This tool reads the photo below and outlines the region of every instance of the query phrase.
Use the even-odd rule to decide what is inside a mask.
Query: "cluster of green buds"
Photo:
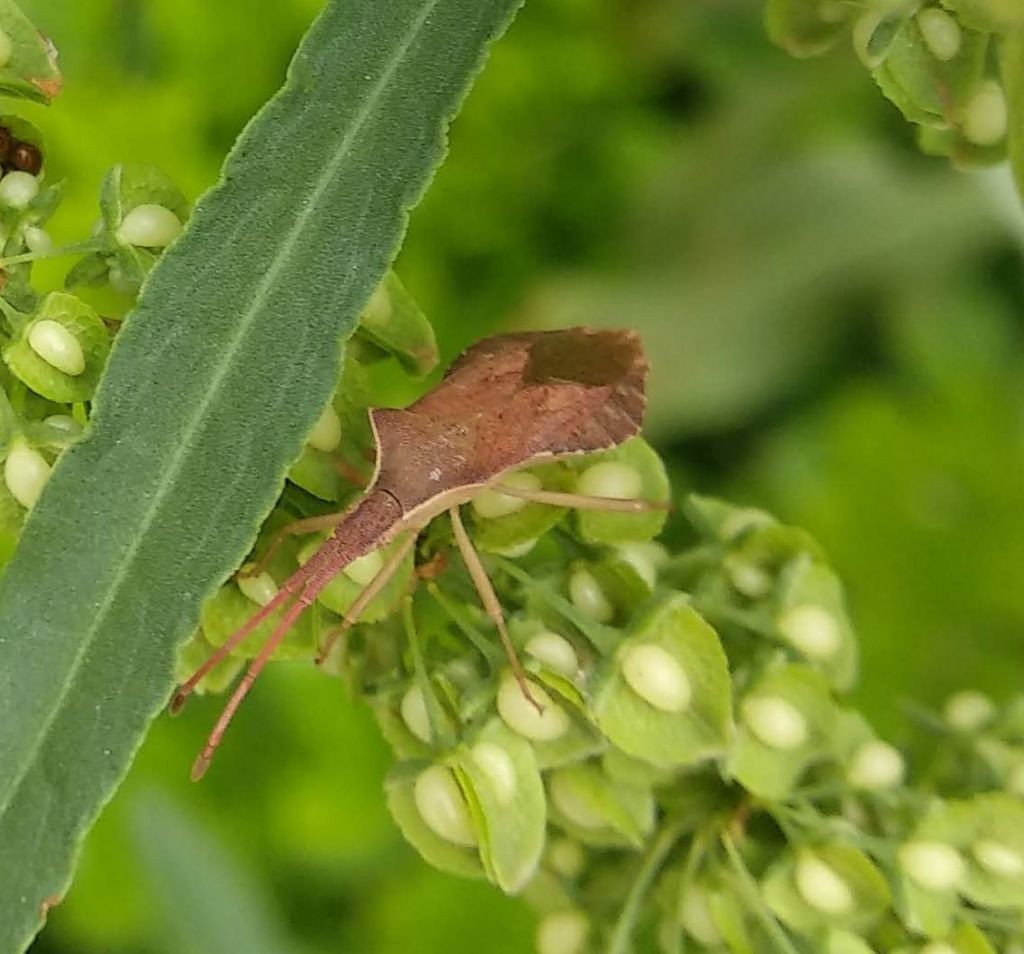
[[[184,197],[159,170],[138,166],[117,166],[106,175],[101,190],[101,217],[91,238],[57,249],[43,226],[59,205],[63,184],[47,185],[45,165],[35,174],[18,170],[7,172],[0,181],[0,357],[0,462],[4,468],[0,485],[0,567],[11,557],[26,515],[37,500],[59,455],[82,435],[88,423],[91,404],[121,319],[162,249],[179,234],[190,213]],[[64,290],[39,293],[32,283],[32,263],[46,258],[85,253],[66,275]],[[75,293],[82,284],[110,287],[113,306],[101,316],[89,301]],[[42,156],[41,137],[36,129],[17,117],[3,117],[0,129],[17,133],[19,141],[33,143]]]
[[[928,153],[950,157],[957,166],[984,165],[1000,161],[1019,148],[1017,125],[1011,118],[1024,110],[1024,5],[1017,0],[768,0],[765,19],[772,38],[792,53],[803,57],[824,52],[845,36],[851,39],[856,53],[884,93],[918,129],[920,146]]]
[[[184,197],[159,171],[141,167],[116,167],[104,179],[101,196],[101,219],[90,238],[56,249],[46,226],[62,200],[62,183],[49,182],[43,138],[37,127],[18,115],[0,115],[0,429],[0,569],[11,557],[27,514],[40,495],[58,456],[85,431],[91,403],[119,323],[158,254],[181,230],[190,212]],[[0,92],[9,97],[46,103],[59,92],[61,82],[54,50],[12,2],[0,5]],[[40,293],[32,283],[32,264],[40,259],[77,254],[86,256],[68,272],[63,290]],[[114,286],[129,294],[100,316],[91,303],[73,292],[85,283]]]
[[[324,664],[370,704],[397,760],[386,782],[386,802],[407,840],[435,867],[522,895],[538,909],[537,950],[542,954],[640,950],[937,954],[1012,951],[1024,938],[1024,698],[1001,710],[978,692],[955,695],[943,714],[922,715],[940,753],[914,785],[905,755],[875,734],[864,718],[840,699],[855,684],[857,648],[839,582],[814,540],[763,512],[694,496],[682,505],[689,522],[684,546],[659,544],[665,513],[576,512],[485,490],[467,507],[471,534],[501,601],[530,695],[524,694],[455,547],[448,518],[436,519],[401,569]],[[254,551],[255,558],[288,521],[333,512],[360,494],[374,455],[365,411],[384,385],[412,384],[435,356],[430,328],[393,275],[377,292],[347,353],[343,383],[319,423]],[[518,487],[668,502],[669,484],[660,459],[642,439],[634,439],[611,451],[520,471],[507,480]],[[201,628],[179,661],[182,678],[229,637],[320,544],[288,537],[259,576],[241,575],[205,606]],[[309,661],[389,555],[377,551],[345,568],[288,636],[276,658]],[[205,681],[207,691],[224,688],[269,633],[272,618]]]

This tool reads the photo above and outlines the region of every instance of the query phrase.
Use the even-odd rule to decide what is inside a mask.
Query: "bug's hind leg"
[[[303,535],[325,530],[333,530],[350,511],[344,511],[300,519],[284,525],[273,537],[266,551],[257,562],[236,575],[241,578],[254,577],[260,575],[267,567],[278,550],[289,537]]]
[[[496,492],[531,502],[571,508],[612,512],[639,513],[654,511],[668,511],[672,509],[670,504],[640,499],[603,497],[556,491],[523,489],[498,482],[493,488]]]
[[[530,692],[529,685],[516,651],[508,633],[501,605],[479,556],[464,526],[457,505],[449,510],[456,543],[485,610],[497,629],[514,675],[525,698],[542,714],[543,709]]]

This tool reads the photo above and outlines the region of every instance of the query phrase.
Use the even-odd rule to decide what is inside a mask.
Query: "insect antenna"
[[[284,583],[276,596],[248,619],[246,623],[228,638],[208,659],[203,662],[187,680],[178,687],[169,705],[169,710],[172,715],[179,712],[187,699],[204,677],[220,663],[262,623],[290,600],[309,575],[309,565],[298,570]]]
[[[202,750],[195,760],[191,773],[191,779],[196,782],[204,775],[221,740],[237,709],[282,640],[312,600],[308,593],[303,593],[287,611],[271,635],[264,643],[259,652],[239,682],[217,720]]]

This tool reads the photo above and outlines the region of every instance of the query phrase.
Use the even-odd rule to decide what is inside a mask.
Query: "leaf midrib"
[[[43,722],[26,757],[13,775],[6,800],[0,806],[0,820],[4,817],[26,778],[65,703],[76,676],[120,590],[143,540],[189,455],[191,439],[201,428],[208,409],[220,392],[233,361],[274,281],[294,252],[294,246],[318,207],[319,200],[345,160],[352,145],[376,105],[384,95],[405,55],[421,32],[426,21],[441,0],[429,0],[389,60],[379,80],[370,90],[333,158],[325,167],[294,225],[286,234],[272,265],[255,286],[251,300],[225,353],[228,359],[223,361],[183,433],[180,443],[156,489],[151,504],[142,519],[139,532],[129,546],[114,575],[111,584],[77,650],[50,713]]]

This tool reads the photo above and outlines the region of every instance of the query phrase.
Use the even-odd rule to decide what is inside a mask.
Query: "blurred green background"
[[[446,357],[495,328],[584,322],[634,326],[643,331],[654,360],[650,432],[668,458],[680,491],[695,488],[763,506],[817,534],[844,578],[865,650],[859,701],[883,731],[902,739],[907,698],[935,705],[954,687],[977,686],[1000,698],[1019,686],[1024,633],[1024,333],[1020,248],[1024,225],[1006,172],[962,175],[917,154],[909,130],[849,53],[800,64],[768,45],[756,0],[532,0],[499,46],[451,135],[451,156],[413,219],[398,271],[435,321]],[[154,726],[126,782],[86,841],[76,882],[32,950],[81,954],[144,952],[521,952],[531,949],[532,918],[515,900],[431,872],[399,837],[384,808],[380,782],[391,759],[366,708],[349,701],[336,681],[281,664],[265,674],[203,784],[188,783],[188,767],[219,706],[212,698]],[[95,219],[99,179],[115,161],[161,165],[193,198],[211,184],[235,134],[279,84],[293,47],[319,5],[315,0],[24,0],[23,5],[60,47],[67,91],[51,110],[26,110],[46,131],[50,175],[68,178],[67,201],[52,226],[58,240],[82,237]],[[65,266],[57,262],[42,272],[56,286]]]

